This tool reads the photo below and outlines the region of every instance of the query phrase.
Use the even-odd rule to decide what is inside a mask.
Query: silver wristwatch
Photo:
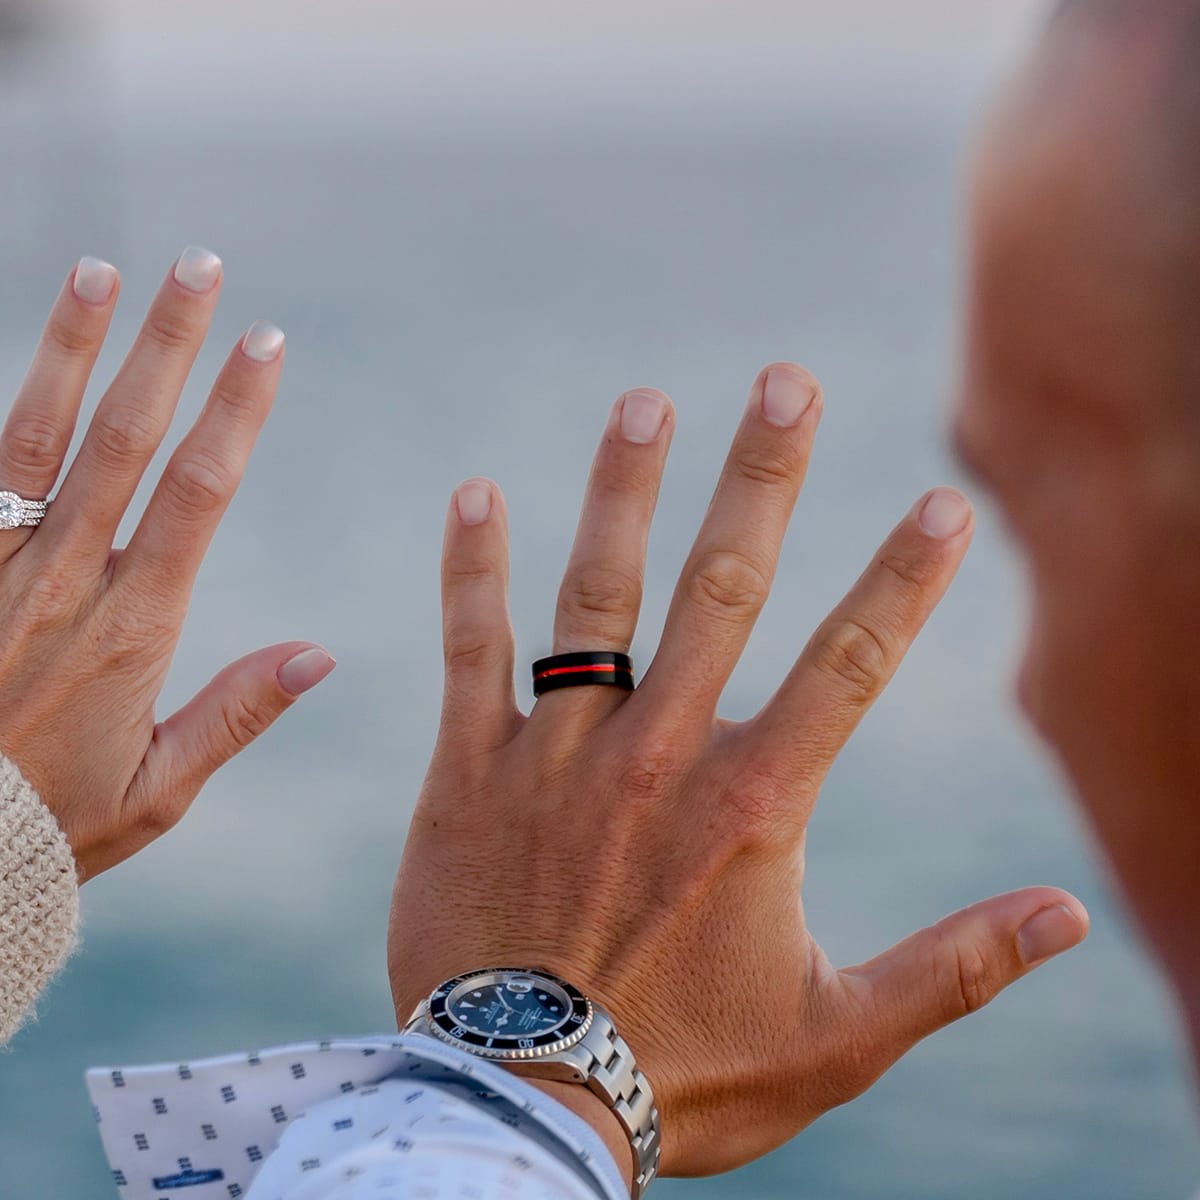
[[[661,1135],[659,1119],[648,1080],[636,1067],[629,1047],[617,1032],[609,1014],[567,982],[536,968],[490,968],[466,973],[444,982],[417,1008],[402,1032],[427,1034],[474,1055],[502,1064],[520,1074],[543,1079],[584,1084],[610,1107],[630,1139],[634,1160],[633,1200],[639,1200],[657,1173]]]

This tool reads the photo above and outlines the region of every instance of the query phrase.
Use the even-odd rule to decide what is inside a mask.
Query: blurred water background
[[[84,252],[110,258],[124,271],[124,298],[97,380],[111,375],[164,271],[186,243],[209,245],[226,259],[226,294],[177,424],[194,414],[220,360],[250,320],[268,316],[289,332],[289,361],[279,405],[201,577],[163,707],[175,707],[231,657],[276,639],[320,638],[340,657],[339,671],[212,784],[179,831],[87,889],[85,948],[0,1063],[0,1196],[92,1200],[112,1192],[80,1078],[84,1066],[189,1057],[300,1038],[392,1028],[382,948],[390,882],[435,729],[439,671],[437,562],[446,497],[462,476],[487,472],[504,486],[511,511],[519,662],[547,651],[554,596],[590,454],[613,397],[634,384],[657,384],[675,397],[680,423],[655,531],[637,661],[648,661],[673,583],[755,372],[767,360],[796,357],[823,377],[828,415],[770,604],[726,698],[726,716],[750,715],[891,525],[925,487],[956,477],[941,430],[954,375],[963,163],[982,104],[1038,23],[1038,3],[780,0],[571,3],[189,3],[0,4],[0,391],[12,395],[61,277]],[[979,1200],[1184,1197],[1200,1177],[1183,1052],[1160,989],[1099,878],[1059,781],[1014,717],[1008,694],[1025,609],[1020,571],[987,510],[957,586],[831,776],[810,836],[807,912],[835,962],[857,961],[957,906],[1011,886],[1045,882],[1076,889],[1094,914],[1090,940],[971,1019],[921,1046],[864,1099],[825,1118],[775,1155],[725,1179],[661,1184],[669,1197]]]

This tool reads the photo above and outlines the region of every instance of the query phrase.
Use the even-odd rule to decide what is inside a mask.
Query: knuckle
[[[466,555],[450,557],[445,561],[444,571],[446,583],[452,589],[459,585],[466,585],[494,582],[500,573],[496,563],[486,558]]]
[[[894,553],[888,553],[881,556],[879,562],[882,569],[899,581],[907,590],[924,591],[936,580],[936,567],[926,559]]]
[[[465,631],[460,634],[447,636],[444,652],[445,666],[448,674],[484,672],[489,672],[502,666],[508,658],[508,652],[496,639],[488,638],[477,630],[473,636]]]
[[[239,422],[255,418],[262,406],[262,393],[251,380],[239,378],[235,373],[228,373],[214,392],[214,401],[222,414]]]
[[[948,1022],[976,1012],[989,1002],[999,989],[995,966],[979,946],[958,943],[947,934],[937,945],[935,971],[944,1018]]]
[[[819,634],[813,648],[813,660],[818,670],[850,692],[852,699],[863,702],[871,701],[880,693],[887,676],[890,658],[883,636],[861,620],[845,618],[830,625]]]
[[[177,824],[181,814],[177,814],[171,807],[160,805],[153,805],[139,811],[134,822],[135,827],[133,831],[139,843],[145,845],[157,840],[168,832]]]
[[[70,321],[57,316],[52,318],[47,328],[47,339],[51,347],[69,357],[73,358],[90,355],[100,345],[101,337],[89,332]]]
[[[227,736],[227,743],[236,746],[239,750],[245,748],[265,731],[272,722],[272,714],[263,704],[245,697],[237,697],[228,703],[222,711],[224,730]]]
[[[747,849],[775,842],[781,835],[784,824],[781,820],[780,787],[777,780],[764,771],[743,770],[726,789],[721,800],[724,818],[739,846]]]
[[[770,583],[767,573],[741,552],[729,550],[707,552],[696,562],[690,574],[688,587],[690,599],[711,614],[738,621],[751,617],[761,609],[768,595]]]
[[[579,565],[565,582],[560,597],[560,607],[571,616],[627,616],[638,611],[642,595],[642,577],[636,569],[617,562],[587,562]]]
[[[148,661],[168,657],[178,637],[180,620],[174,613],[174,608],[151,587],[139,587],[137,593],[109,591],[97,609],[97,654],[106,665],[106,669],[116,673],[131,669],[142,670]]]
[[[822,1089],[826,1093],[830,1106],[848,1103],[864,1093],[883,1073],[889,1063],[872,1040],[861,1031],[851,1029],[832,1044],[826,1055],[825,1070],[819,1073]]]
[[[666,796],[668,775],[655,762],[643,760],[631,762],[619,771],[616,778],[618,790],[624,798],[639,804],[654,803],[662,800]]]
[[[233,494],[235,485],[223,467],[199,457],[185,457],[172,464],[164,474],[162,482],[164,493],[177,510],[198,515],[207,515],[223,507]]]
[[[646,739],[632,744],[615,769],[614,776],[616,787],[623,800],[638,805],[656,805],[663,801],[675,786],[681,773],[679,753],[660,739]]]
[[[143,332],[148,341],[158,350],[173,358],[190,352],[195,340],[194,325],[186,316],[166,310],[158,310],[151,313],[146,320]]]
[[[138,776],[130,792],[137,795],[122,809],[122,822],[133,836],[135,843],[142,846],[152,843],[175,827],[186,813],[190,803],[190,796],[171,788],[147,796],[146,779]]]
[[[95,453],[107,464],[123,464],[132,459],[140,459],[152,455],[158,443],[158,431],[148,416],[136,407],[110,405],[102,408],[96,415],[92,431],[92,440]]]
[[[769,443],[757,444],[745,447],[735,457],[733,465],[738,475],[747,481],[772,487],[782,487],[794,485],[797,477],[799,458],[785,439],[772,439]]]
[[[79,581],[68,571],[56,564],[45,564],[26,580],[21,594],[20,607],[21,619],[19,623],[21,627],[47,628],[66,623],[75,615],[80,603]]]
[[[16,464],[36,471],[49,472],[58,470],[67,447],[65,432],[58,424],[36,413],[13,417],[3,434],[10,458]]]

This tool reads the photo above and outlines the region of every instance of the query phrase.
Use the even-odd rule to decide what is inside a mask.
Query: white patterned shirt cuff
[[[501,1068],[419,1034],[322,1041],[185,1063],[88,1071],[87,1078],[102,1141],[121,1200],[163,1200],[182,1191],[191,1200],[484,1200],[628,1200],[618,1168],[600,1138],[588,1124],[535,1088]]]

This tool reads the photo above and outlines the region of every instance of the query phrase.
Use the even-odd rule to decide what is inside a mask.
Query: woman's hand
[[[203,413],[175,451],[126,550],[114,551],[113,538],[142,476],[166,433],[186,379],[208,329],[221,284],[221,261],[206,251],[191,248],[173,265],[118,376],[103,397],[48,515],[38,528],[0,530],[0,750],[15,762],[56,817],[73,850],[81,881],[125,859],[176,823],[211,774],[264,730],[301,693],[327,675],[334,663],[320,647],[294,642],[259,651],[230,666],[173,717],[156,725],[155,705],[179,635],[194,578],[214,531],[238,485],[275,391],[283,359],[283,334],[264,322],[253,325],[222,370]],[[61,473],[84,393],[117,299],[118,276],[110,265],[85,258],[68,278],[0,438],[0,488],[34,500],[48,495]]]
[[[653,1087],[662,1117],[664,1174],[716,1173],[753,1160],[865,1088],[922,1037],[982,1005],[1040,962],[1083,939],[1088,916],[1073,897],[1051,888],[1027,889],[982,902],[908,939],[868,963],[838,971],[828,962],[806,927],[800,900],[806,827],[826,772],[946,589],[971,539],[972,512],[958,493],[939,489],[921,500],[888,539],[859,582],[811,639],[780,689],[755,718],[740,725],[716,719],[717,702],[768,593],[785,527],[799,491],[821,409],[820,389],[803,369],[785,363],[761,373],[717,490],[678,586],[656,658],[633,695],[600,686],[550,692],[525,719],[513,701],[513,642],[506,610],[506,536],[503,503],[495,486],[478,480],[460,486],[450,513],[444,555],[446,686],[441,734],[405,848],[391,912],[390,973],[399,1020],[443,978],[490,965],[544,966],[607,1006]],[[637,391],[618,401],[595,463],[556,618],[555,651],[628,649],[638,616],[645,545],[673,419],[662,395]]]

